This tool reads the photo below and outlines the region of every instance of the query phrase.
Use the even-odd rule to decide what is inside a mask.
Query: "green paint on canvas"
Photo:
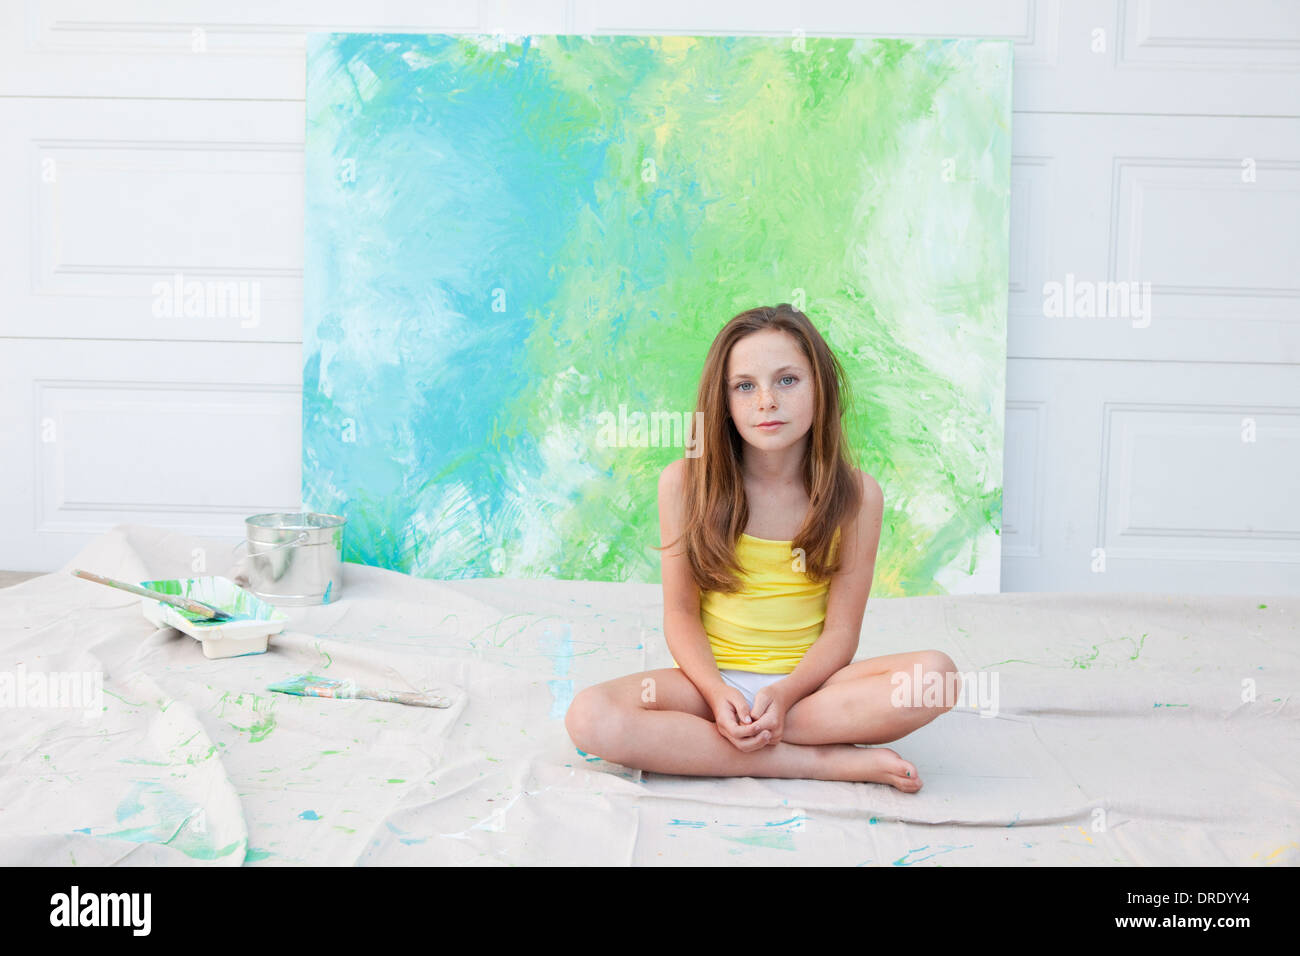
[[[886,596],[998,589],[1009,266],[1011,41],[691,36],[532,36],[497,47],[482,37],[333,34],[308,39],[303,496],[314,508],[348,515],[344,558],[428,577],[508,576],[658,582],[656,478],[682,444],[599,441],[601,415],[691,412],[706,347],[726,320],[744,308],[787,301],[803,307],[844,364],[855,400],[844,423],[859,464],[882,484],[887,510],[872,594]]]

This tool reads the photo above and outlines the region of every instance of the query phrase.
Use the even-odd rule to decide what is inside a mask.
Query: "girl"
[[[893,741],[928,723],[955,703],[957,675],[950,657],[934,650],[854,661],[881,530],[883,497],[876,480],[850,466],[841,423],[843,369],[807,316],[785,304],[748,310],[730,320],[711,344],[696,401],[704,434],[690,436],[693,455],[669,464],[658,482],[661,550],[665,638],[675,666],[634,674],[582,690],[566,713],[565,725],[576,747],[614,762],[647,771],[683,775],[795,777],[886,783],[910,793],[922,786],[916,767],[888,748],[855,746]],[[951,690],[942,701],[907,688],[915,666]],[[897,671],[907,692],[898,693]]]

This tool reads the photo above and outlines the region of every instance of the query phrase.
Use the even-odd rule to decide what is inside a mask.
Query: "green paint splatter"
[[[145,706],[143,702],[130,701],[123,697],[105,688],[104,687],[103,692],[129,705],[138,707]]]
[[[261,742],[271,734],[277,725],[274,709],[277,699],[253,694],[238,694],[231,701],[231,693],[225,692],[217,703],[220,707],[218,716],[225,717],[225,709],[228,704],[244,707],[244,696],[252,698],[252,716],[256,719],[248,726],[242,726],[226,718],[234,729],[250,734],[250,742]]]
[[[202,846],[190,848],[180,847],[189,856],[196,859],[213,860],[226,856],[244,847],[245,843],[241,840],[227,845],[221,848],[214,848]]]
[[[1139,639],[1123,636],[1096,644],[1091,645],[1091,652],[1066,659],[1065,664],[1054,664],[1039,660],[1007,659],[986,665],[984,669],[1010,663],[1022,663],[1034,666],[1088,670],[1095,666],[1106,665],[1113,666],[1113,661],[1101,657],[1101,649],[1110,645],[1127,642],[1133,653],[1121,658],[1131,661],[1138,660],[1149,634],[1143,633]]]
[[[204,824],[204,809],[191,803],[181,796],[156,783],[149,781],[136,781],[132,789],[117,807],[117,820],[149,811],[158,818],[150,823],[101,834],[102,838],[123,840],[140,843],[153,843],[169,846],[195,859],[215,860],[243,850],[246,842],[242,839],[217,848],[211,843],[213,833]]]
[[[734,842],[761,848],[793,851],[796,849],[791,832],[779,832],[766,833],[760,832],[749,836],[741,837],[724,836],[724,839]]]
[[[245,729],[250,733],[250,742],[262,742],[275,729],[276,723],[276,719],[273,712],[269,711],[263,715],[261,719]]]
[[[1071,666],[1080,669],[1088,669],[1097,659],[1100,654],[1101,647],[1109,644],[1127,641],[1133,648],[1133,654],[1127,660],[1137,660],[1144,645],[1147,636],[1145,632],[1136,643],[1132,638],[1124,636],[1111,641],[1103,642],[1099,645],[1093,645],[1091,655],[1082,655],[1074,659]]]

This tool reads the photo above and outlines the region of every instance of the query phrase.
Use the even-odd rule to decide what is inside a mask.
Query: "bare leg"
[[[886,748],[860,748],[848,743],[803,745],[781,741],[745,753],[719,733],[706,703],[686,676],[676,669],[661,669],[608,682],[579,692],[566,716],[566,728],[577,747],[620,764],[652,772],[683,775],[776,777],[881,782],[912,793],[921,786],[916,767]],[[655,682],[655,700],[643,701],[642,686],[647,677]]]
[[[951,659],[937,651],[921,651],[854,662],[832,675],[819,689],[796,703],[787,713],[783,740],[798,744],[824,744],[842,742],[877,744],[898,740],[932,721],[953,706],[961,683]],[[936,705],[924,706],[921,701],[934,701],[922,691],[914,700],[909,693],[919,664],[923,681],[934,674],[936,683],[942,681],[946,698]],[[894,675],[900,671],[911,681],[906,687],[894,682]],[[902,707],[895,701],[900,695],[904,698]]]

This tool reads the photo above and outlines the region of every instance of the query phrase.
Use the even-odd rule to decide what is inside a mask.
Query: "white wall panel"
[[[0,123],[8,132],[0,144],[0,212],[8,226],[0,236],[0,335],[194,340],[300,341],[303,222],[303,104],[121,100],[105,101],[24,98],[0,100]],[[221,307],[221,283],[234,282],[244,308],[187,314],[155,289],[160,281],[170,287],[195,281]]]
[[[1014,136],[1009,350],[1016,357],[1300,362],[1300,128],[1300,122],[1273,118],[1165,117],[1033,113],[1016,116]],[[1150,320],[1118,316],[1044,315],[1045,283],[1150,283]]]
[[[60,566],[94,537],[122,521],[162,526],[200,535],[243,535],[243,519],[254,513],[301,508],[301,391],[300,346],[270,344],[0,339],[0,427],[3,431],[5,466],[0,472],[0,498],[3,502],[3,562],[12,569],[48,570]]]
[[[1047,403],[1043,401],[1008,401],[1006,410],[1004,472],[1014,476],[1014,481],[1004,484],[1002,538],[1002,554],[1004,559],[1010,556],[1033,558],[1040,556],[1045,493],[1043,457],[1046,451]]]
[[[1295,593],[1300,573],[1300,368],[1294,365],[1013,359],[1009,363],[1008,392],[1013,409],[1035,402],[1044,406],[1044,427],[1035,433],[1041,446],[1032,454],[1023,448],[1029,429],[1009,430],[1006,484],[1023,490],[1009,494],[1015,516],[1023,510],[1024,489],[1039,479],[1029,469],[1041,466],[1048,505],[1043,509],[1039,553],[1004,550],[1004,589],[1012,590],[1195,591],[1205,593]]]

